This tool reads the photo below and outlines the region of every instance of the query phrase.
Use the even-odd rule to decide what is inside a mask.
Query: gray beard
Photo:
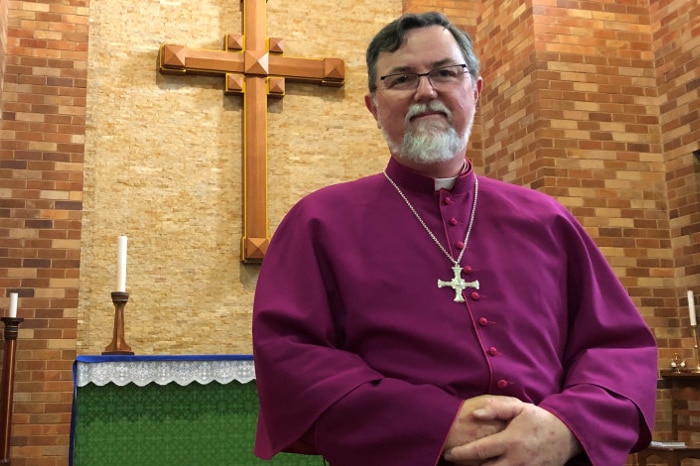
[[[414,129],[411,124],[410,120],[412,116],[418,113],[419,109],[410,109],[407,115],[403,140],[400,144],[389,139],[386,133],[383,134],[391,152],[408,161],[420,164],[430,164],[449,161],[459,154],[464,154],[470,136],[473,117],[465,134],[460,137],[450,122],[451,116],[448,109],[440,103],[434,106],[432,102],[427,106],[436,109],[443,109],[447,115],[447,126],[442,122],[433,122],[421,123]]]
[[[410,132],[404,134],[403,142],[398,152],[402,158],[421,164],[428,164],[448,161],[454,158],[457,153],[464,153],[468,137],[464,137],[460,138],[455,129],[451,126],[446,129],[438,131],[433,130]]]

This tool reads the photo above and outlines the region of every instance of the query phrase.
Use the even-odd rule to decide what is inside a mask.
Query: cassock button
[[[456,248],[461,250],[462,249],[464,248],[464,242],[460,241],[459,240],[456,244]]]
[[[498,348],[491,346],[488,350],[489,355],[494,356],[498,355],[499,353],[497,349]]]
[[[449,221],[449,222],[452,226],[456,226],[458,224],[458,220],[454,217],[452,217]]]
[[[501,379],[499,380],[498,380],[496,384],[499,389],[505,389],[509,384],[507,380]]]
[[[462,270],[464,273],[469,274],[473,272],[473,268],[471,266],[467,265],[463,267]]]
[[[485,317],[480,317],[478,321],[479,325],[483,327],[488,325],[489,322],[487,318]]]
[[[449,205],[451,205],[453,203],[453,199],[452,201],[451,197],[445,197],[444,200],[444,204]]]
[[[474,291],[473,291],[470,296],[471,296],[471,299],[477,301],[480,299],[480,294],[478,292]]]

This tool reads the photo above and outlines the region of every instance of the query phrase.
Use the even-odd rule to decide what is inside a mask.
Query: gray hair
[[[435,12],[419,14],[407,13],[382,28],[371,41],[366,52],[366,59],[368,74],[368,85],[370,93],[375,94],[377,87],[377,62],[380,52],[394,52],[404,45],[406,41],[406,34],[409,30],[428,27],[437,25],[445,28],[453,35],[459,46],[472,79],[476,81],[479,75],[479,61],[474,53],[471,39],[468,34],[461,30],[449,21],[443,14]]]

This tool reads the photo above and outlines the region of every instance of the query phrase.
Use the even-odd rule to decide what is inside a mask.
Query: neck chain
[[[404,201],[415,217],[433,241],[450,261],[453,265],[452,269],[455,276],[449,281],[445,281],[438,279],[437,285],[439,289],[446,286],[452,288],[455,292],[454,302],[464,302],[462,291],[467,287],[479,289],[479,281],[467,282],[461,277],[461,261],[466,250],[474,222],[478,198],[479,186],[478,178],[475,175],[474,197],[466,234],[463,243],[463,247],[456,260],[441,243],[427,225],[406,196],[390,176],[384,170],[383,174]]]

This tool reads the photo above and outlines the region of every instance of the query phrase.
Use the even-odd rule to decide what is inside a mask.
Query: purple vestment
[[[334,466],[435,466],[440,460],[441,449],[462,399],[484,394],[509,395],[538,405],[559,417],[580,441],[587,455],[569,464],[624,465],[628,452],[649,443],[656,397],[657,353],[653,336],[599,250],[573,216],[552,198],[536,191],[481,177],[474,226],[461,264],[465,281],[479,281],[479,287],[464,290],[465,303],[455,302],[455,290],[436,286],[438,279],[449,281],[453,278],[452,263],[437,246],[387,179],[380,174],[322,189],[306,197],[293,207],[276,231],[262,265],[255,295],[253,326],[253,347],[261,408],[255,452],[265,460],[282,450],[321,454]],[[434,181],[405,169],[392,159],[386,169],[447,251],[457,258],[466,231],[474,195],[475,176],[471,168],[460,176],[453,190],[434,190]]]

